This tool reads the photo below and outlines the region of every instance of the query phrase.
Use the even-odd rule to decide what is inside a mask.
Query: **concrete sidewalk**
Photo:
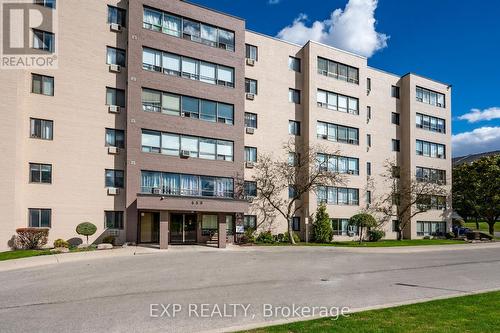
[[[168,250],[161,250],[157,247],[141,246],[118,247],[111,250],[98,250],[94,251],[47,255],[2,261],[0,261],[0,272],[41,266],[61,264],[80,261],[98,260],[145,255],[173,255],[181,253],[206,252],[245,252],[280,253],[290,251],[301,251],[305,252],[316,251],[328,251],[338,253],[361,253],[400,254],[431,252],[453,251],[460,250],[491,249],[500,248],[500,242],[493,242],[489,243],[482,243],[447,245],[431,245],[413,246],[366,248],[325,246],[241,246],[229,244],[227,248],[221,249],[197,245],[188,245],[170,246]]]

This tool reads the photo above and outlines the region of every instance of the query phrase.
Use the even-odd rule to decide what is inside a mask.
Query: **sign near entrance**
[[[236,225],[236,233],[244,233],[244,226],[240,225]]]

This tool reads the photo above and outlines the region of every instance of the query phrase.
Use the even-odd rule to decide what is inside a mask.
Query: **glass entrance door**
[[[196,214],[171,214],[170,237],[170,243],[177,244],[196,243],[197,239],[196,223],[197,224]]]
[[[159,231],[160,213],[154,212],[140,212],[140,233],[139,237],[140,239],[140,243],[159,243]]]

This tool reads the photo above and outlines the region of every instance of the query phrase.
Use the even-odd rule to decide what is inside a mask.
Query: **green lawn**
[[[51,255],[50,250],[15,250],[13,251],[0,252],[0,261],[8,260],[17,259],[36,256],[47,255]],[[70,248],[70,252],[84,252],[97,250],[95,246],[91,246],[87,248]]]
[[[399,241],[395,240],[383,240],[376,242],[368,242],[364,241],[360,245],[358,241],[347,241],[327,243],[315,243],[311,242],[307,243],[303,242],[297,244],[294,246],[327,246],[350,247],[386,247],[409,246],[441,245],[458,244],[464,244],[465,242],[461,240],[433,239],[425,240],[427,239],[418,239],[414,240],[403,240]],[[255,245],[262,246],[290,246],[290,243],[273,243],[269,244],[265,243],[258,243]]]
[[[45,255],[51,255],[50,250],[16,250],[14,251],[0,252],[0,261],[29,257]]]
[[[489,231],[489,227],[487,223],[485,222],[480,222],[479,225],[479,231],[482,231],[488,233]],[[468,228],[473,229],[471,230],[476,230],[476,223],[474,222],[468,222],[464,225]],[[494,226],[494,230],[497,232],[500,232],[500,221],[497,221]]]
[[[347,317],[341,317],[337,320],[326,318],[275,326],[248,331],[254,333],[314,333],[333,332],[337,333],[350,332],[361,332],[396,333],[405,332],[412,333],[445,332],[449,333],[454,332],[460,333],[465,332],[498,332],[500,327],[500,291],[481,294],[427,302],[423,303],[355,313]]]

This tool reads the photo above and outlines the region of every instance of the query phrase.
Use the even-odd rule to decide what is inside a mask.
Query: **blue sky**
[[[357,53],[372,54],[368,60],[370,66],[398,74],[404,74],[410,71],[442,81],[453,85],[452,107],[453,121],[453,155],[458,155],[500,149],[500,29],[498,22],[500,15],[500,1],[494,0],[463,1],[453,0],[378,0],[330,0],[190,0],[196,3],[244,18],[248,29],[276,37],[286,26],[290,28],[279,36],[290,38],[302,34],[301,38],[313,37],[318,34],[318,29],[308,29],[317,21],[315,27],[332,27],[331,23],[324,21],[330,19],[333,11],[340,9],[339,15],[346,14],[349,7],[354,10],[335,23],[336,35],[322,41],[344,49],[352,41],[358,41],[360,36],[371,36],[363,44],[375,43],[379,45]],[[374,16],[376,23],[374,29],[365,23]],[[354,27],[359,27],[357,36],[348,36]],[[383,47],[385,36],[389,37],[386,41],[387,46]],[[302,13],[301,20],[294,22]],[[351,28],[342,26],[351,24]]]

